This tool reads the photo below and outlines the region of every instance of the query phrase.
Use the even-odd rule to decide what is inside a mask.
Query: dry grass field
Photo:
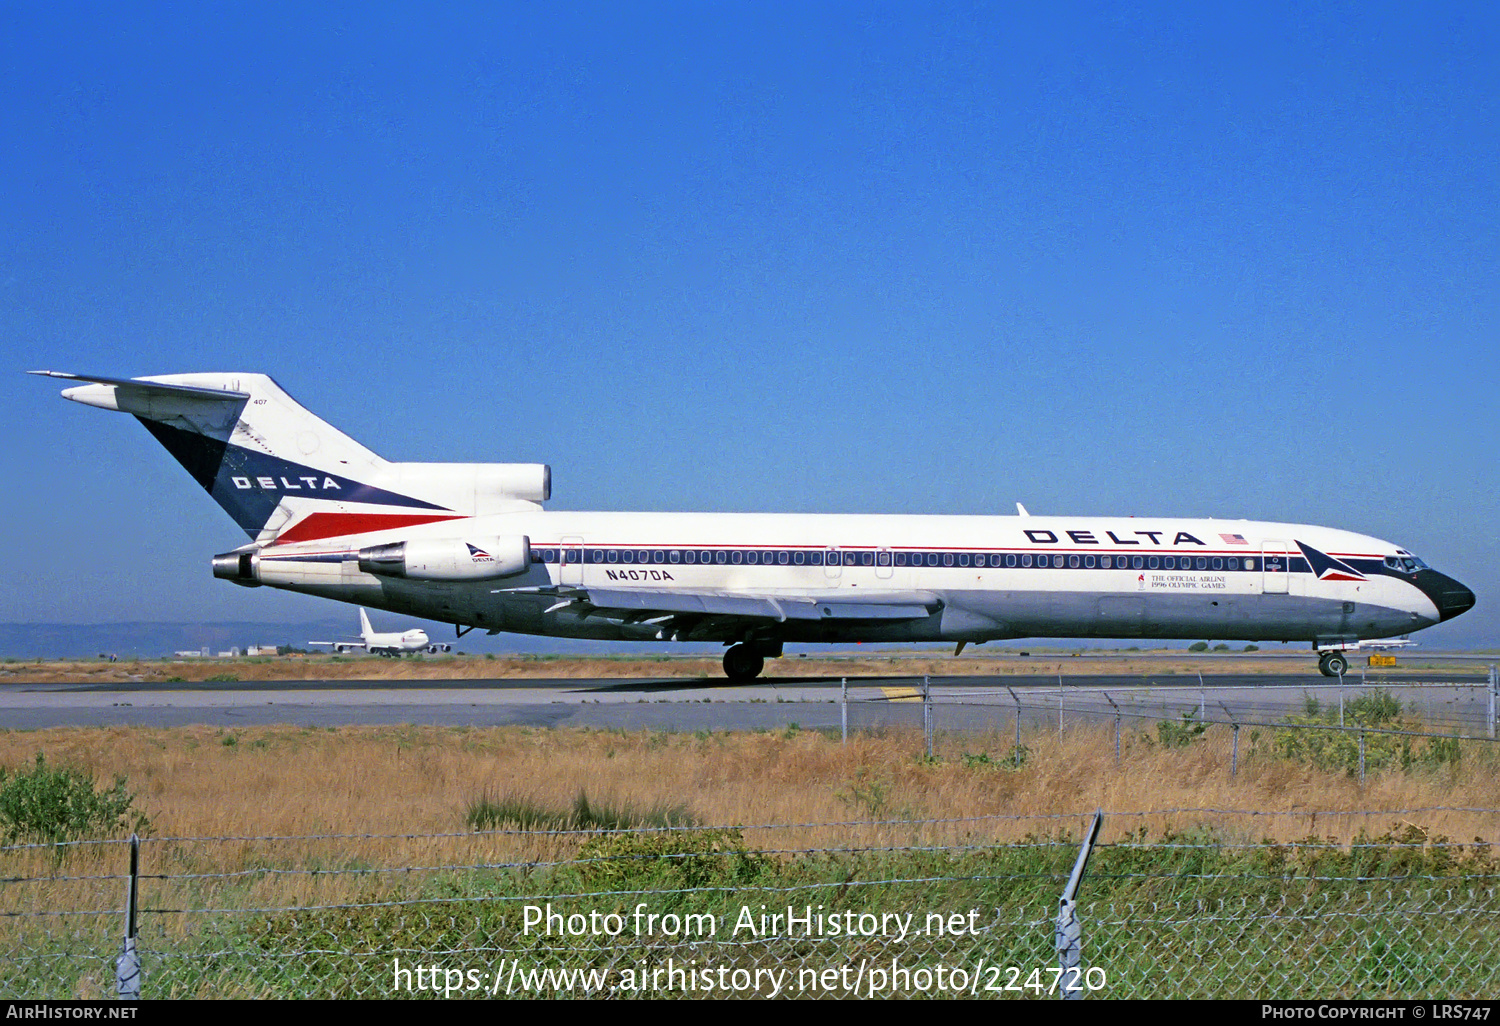
[[[923,760],[920,734],[897,731],[855,735],[848,744],[813,731],[678,734],[654,731],[507,728],[339,728],[253,727],[231,732],[208,728],[74,728],[0,733],[0,767],[23,768],[41,751],[50,765],[83,767],[105,783],[123,774],[155,836],[224,836],[463,833],[469,804],[484,798],[515,798],[566,809],[582,791],[595,802],[638,808],[681,806],[701,825],[822,824],[874,819],[912,824],[909,834],[977,836],[1004,841],[1057,828],[1075,831],[1081,814],[1102,807],[1116,836],[1146,827],[1151,836],[1211,826],[1225,840],[1333,836],[1346,843],[1362,830],[1380,832],[1406,821],[1459,840],[1500,841],[1500,820],[1492,813],[1452,811],[1374,817],[1328,813],[1431,808],[1495,808],[1500,769],[1487,744],[1477,743],[1456,763],[1372,772],[1363,786],[1349,773],[1319,769],[1243,741],[1237,774],[1229,774],[1227,728],[1214,728],[1188,747],[1165,747],[1144,732],[1126,733],[1120,764],[1115,765],[1112,727],[1027,732],[1023,766],[1009,765],[1012,736],[940,736],[936,760]],[[779,843],[814,846],[848,841],[851,827],[829,826],[778,832]],[[1016,817],[944,827],[917,823],[973,817]],[[1255,810],[1286,815],[1232,815],[1174,810]]]

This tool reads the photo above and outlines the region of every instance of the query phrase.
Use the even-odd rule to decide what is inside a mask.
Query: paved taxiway
[[[428,681],[258,681],[231,683],[160,683],[0,684],[0,728],[29,729],[65,726],[137,725],[159,727],[198,724],[227,727],[273,724],[326,727],[347,725],[554,726],[695,731],[771,729],[794,723],[805,729],[839,727],[841,680],[827,677],[769,677],[750,685],[733,685],[721,679],[549,680],[527,679]],[[943,729],[982,730],[1013,723],[1019,705],[1024,718],[1041,722],[1061,714],[1069,719],[1112,717],[1116,707],[1132,718],[1172,717],[1200,708],[1207,719],[1267,723],[1304,710],[1313,699],[1326,708],[1339,705],[1338,685],[1320,676],[1211,675],[1202,677],[1078,676],[1058,680],[1031,675],[1007,677],[931,677],[932,697]],[[1388,688],[1434,728],[1483,733],[1488,700],[1484,674],[1455,673],[1438,675],[1369,677],[1366,686]],[[851,728],[921,724],[920,677],[863,678],[849,679]],[[1359,678],[1347,679],[1345,700],[1359,693]]]

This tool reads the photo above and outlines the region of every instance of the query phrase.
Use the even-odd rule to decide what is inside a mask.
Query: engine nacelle
[[[530,562],[529,538],[525,536],[492,536],[472,539],[458,538],[404,541],[362,548],[358,554],[359,570],[379,576],[436,581],[482,580],[513,576],[526,571]]]
[[[258,578],[258,558],[255,553],[246,551],[225,553],[214,556],[212,560],[212,572],[216,578],[229,580],[237,584],[248,587],[258,587],[261,583]]]
[[[396,463],[385,466],[370,483],[399,493],[414,495],[469,516],[478,516],[505,511],[518,501],[538,504],[550,498],[551,480],[550,466],[542,464],[474,464]]]

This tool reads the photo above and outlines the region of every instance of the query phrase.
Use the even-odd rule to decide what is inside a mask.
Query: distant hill
[[[182,650],[200,650],[207,646],[212,653],[255,645],[290,645],[304,649],[309,640],[338,638],[358,625],[352,617],[336,620],[321,620],[304,623],[264,623],[245,621],[206,623],[160,623],[138,622],[95,624],[0,624],[0,658],[77,658],[111,654],[123,657],[161,657]]]
[[[0,623],[0,658],[87,658],[103,655],[152,658],[169,656],[178,651],[198,651],[207,646],[213,655],[237,646],[241,651],[252,645],[285,645],[306,650],[310,640],[358,639],[358,615],[351,606],[346,616],[291,622],[226,621],[203,623],[173,622],[166,623],[136,622],[92,624]],[[456,639],[453,626],[377,611],[371,613],[374,628],[387,631],[423,627],[433,641],[453,644],[456,651],[472,653],[603,654],[614,652],[691,654],[695,652],[722,652],[722,645],[707,645],[604,643],[508,634],[489,636],[479,629]]]

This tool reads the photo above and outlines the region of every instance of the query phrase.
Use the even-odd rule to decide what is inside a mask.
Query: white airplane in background
[[[1341,646],[1340,650],[1347,651],[1357,651],[1361,650],[1380,651],[1416,647],[1418,643],[1405,638],[1400,639],[1366,640],[1351,642]]]
[[[376,655],[398,657],[410,653],[437,653],[451,651],[451,645],[446,643],[432,643],[424,630],[416,628],[401,632],[374,632],[364,608],[359,610],[361,628],[360,641],[310,641],[309,646],[330,647],[339,654],[360,649]]]
[[[73,402],[134,414],[247,533],[251,543],[212,558],[214,576],[247,586],[269,586],[454,624],[459,637],[472,628],[574,638],[723,642],[728,677],[752,680],[787,642],[978,642],[1031,637],[1309,641],[1327,675],[1341,675],[1349,665],[1341,650],[1360,640],[1404,635],[1459,615],[1475,604],[1472,591],[1391,543],[1352,532],[1308,525],[1207,519],[1008,516],[681,514],[546,511],[551,468],[538,464],[391,464],[308,412],[265,374],[205,373],[122,379],[33,371],[82,383],[61,393]]]

